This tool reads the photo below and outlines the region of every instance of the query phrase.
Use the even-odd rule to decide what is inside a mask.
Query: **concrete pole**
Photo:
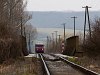
[[[88,19],[88,22],[90,35],[90,40],[91,38],[91,28],[90,23],[89,12],[88,8],[92,8],[88,6],[86,6],[81,8],[85,8],[85,16],[84,29],[84,39],[83,44],[85,41],[85,37],[86,25],[86,20],[87,22],[86,17],[87,15]]]
[[[74,37],[75,35],[75,19],[78,17],[73,16],[75,17],[70,17],[74,19]]]
[[[55,48],[55,52],[57,52],[57,32],[59,31],[54,31],[56,35],[56,42],[55,46],[56,44]]]

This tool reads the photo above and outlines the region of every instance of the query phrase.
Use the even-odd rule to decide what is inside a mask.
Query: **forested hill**
[[[73,19],[70,17],[75,16],[79,17],[76,19],[76,28],[78,29],[82,29],[84,24],[84,11],[77,12],[71,11],[73,12],[64,12],[50,11],[51,12],[47,11],[30,11],[31,14],[32,12],[33,19],[32,17],[31,23],[36,27],[42,28],[40,27],[45,28],[54,28],[59,27],[57,28],[62,27],[61,25],[62,23],[66,23],[66,28],[71,29],[73,28]],[[90,17],[92,20],[96,18],[96,17],[100,17],[100,11],[90,11]]]

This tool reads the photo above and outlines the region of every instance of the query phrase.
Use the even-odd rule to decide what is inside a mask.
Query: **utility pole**
[[[54,31],[56,35],[56,46],[57,44],[57,32],[59,31]]]
[[[59,31],[54,31],[56,35],[56,42],[55,46],[56,44],[55,50],[58,50],[57,49],[57,32]],[[57,51],[55,51],[55,52],[56,52]]]
[[[57,35],[59,36],[59,42],[60,44],[60,39],[61,35]]]
[[[65,42],[65,25],[66,23],[61,24],[64,26],[64,44]]]
[[[54,52],[54,33],[52,33],[52,48]]]
[[[60,39],[61,35],[57,35],[59,36],[59,53],[61,49],[61,43]]]
[[[75,35],[75,19],[78,17],[73,16],[75,17],[70,17],[74,19],[74,37]]]
[[[49,38],[47,35],[47,51],[48,53],[48,48]]]
[[[51,49],[52,45],[51,42],[52,44],[51,38],[49,35],[49,50],[52,50]],[[52,51],[50,51],[50,52],[51,52]]]
[[[49,41],[51,45],[51,38],[51,37],[49,35],[49,39],[50,39]]]
[[[88,18],[88,22],[89,28],[90,40],[91,38],[91,28],[90,23],[89,12],[88,8],[92,8],[88,6],[86,6],[81,8],[85,8],[85,15],[84,28],[84,43],[85,41],[85,37],[86,25],[86,20],[87,22],[86,15]]]
[[[52,33],[52,41],[54,41],[54,33]]]

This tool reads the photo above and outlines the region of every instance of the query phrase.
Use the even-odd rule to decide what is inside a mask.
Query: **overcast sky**
[[[28,1],[27,10],[30,11],[82,11],[85,9],[82,9],[82,6],[86,6],[87,5],[93,7],[89,10],[95,10],[96,11],[100,10],[100,0],[26,0]]]

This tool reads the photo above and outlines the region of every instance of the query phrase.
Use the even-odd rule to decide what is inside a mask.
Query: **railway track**
[[[38,54],[41,59],[42,63],[44,67],[43,68],[46,74],[47,75],[51,75],[50,71],[45,60],[44,59],[43,55],[42,54]]]
[[[53,55],[43,54],[39,54],[39,58],[40,57],[44,67],[45,73],[45,75],[100,75],[100,74],[96,73],[85,68],[83,68],[83,67],[73,63],[62,57],[58,56],[51,54]]]

